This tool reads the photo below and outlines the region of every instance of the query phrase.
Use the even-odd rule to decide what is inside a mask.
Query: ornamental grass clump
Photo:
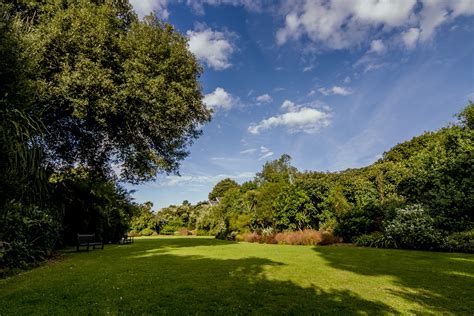
[[[284,232],[276,234],[275,239],[279,244],[298,245],[316,245],[320,243],[323,239],[322,233],[318,231],[310,229],[303,230],[288,232]]]

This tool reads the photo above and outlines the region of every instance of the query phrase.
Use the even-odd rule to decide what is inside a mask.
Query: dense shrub
[[[8,267],[23,268],[36,261],[40,261],[45,259],[50,255],[52,250],[57,246],[60,236],[61,229],[60,222],[50,210],[41,209],[35,206],[27,207],[19,203],[14,203],[7,206],[2,215],[4,215],[1,225],[0,240],[6,245],[3,253],[0,254],[0,268]]]
[[[385,236],[382,232],[372,232],[374,233],[361,235],[354,239],[354,243],[358,246],[368,247],[381,248],[389,248],[393,246],[393,243],[388,239]]]
[[[442,243],[442,234],[434,227],[434,220],[420,205],[415,205],[402,209],[397,209],[395,218],[387,223],[385,227],[385,235],[388,241],[392,243],[395,248],[426,249],[437,249]]]
[[[159,233],[165,235],[173,235],[178,229],[179,228],[173,225],[170,225],[166,224],[160,229]]]
[[[141,237],[142,236],[151,236],[154,232],[155,231],[149,228],[146,228],[144,229],[140,232]]]
[[[463,252],[474,253],[474,229],[469,231],[461,232],[454,233],[448,236],[445,240],[441,248],[446,251],[459,252]]]
[[[354,237],[359,235],[366,234],[370,232],[374,225],[374,219],[369,216],[369,214],[363,212],[359,210],[358,212],[350,213],[340,218],[334,230],[334,233],[343,238],[347,242],[351,242]]]

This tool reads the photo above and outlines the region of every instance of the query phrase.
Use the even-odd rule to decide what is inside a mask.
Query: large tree
[[[203,105],[199,80],[201,69],[196,59],[188,50],[187,39],[170,26],[151,16],[140,22],[127,1],[48,0],[44,1],[16,1],[15,11],[24,23],[21,41],[22,49],[31,64],[29,69],[31,82],[35,90],[35,109],[48,129],[44,144],[51,164],[58,168],[83,165],[105,176],[113,176],[113,166],[120,166],[122,180],[137,182],[153,179],[159,172],[174,172],[178,170],[180,160],[187,156],[189,144],[200,135],[199,127],[210,119],[210,111]]]

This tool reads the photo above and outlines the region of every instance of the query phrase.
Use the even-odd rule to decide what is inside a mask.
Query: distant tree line
[[[184,227],[202,234],[214,235],[224,239],[234,239],[240,234],[251,232],[259,233],[297,231],[307,229],[329,231],[349,242],[365,246],[474,252],[474,104],[470,103],[458,116],[457,122],[434,132],[429,132],[397,145],[385,153],[381,159],[367,167],[336,172],[300,172],[292,166],[290,156],[286,155],[265,164],[254,180],[239,185],[229,178],[218,182],[209,195],[209,199],[219,201],[215,207],[206,202],[193,205],[171,206],[158,213],[158,230]]]

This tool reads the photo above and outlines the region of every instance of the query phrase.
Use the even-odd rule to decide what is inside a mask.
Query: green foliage
[[[471,99],[469,103],[457,116],[462,126],[468,129],[474,130],[474,104]]]
[[[227,178],[222,180],[217,183],[209,194],[208,197],[210,201],[214,201],[214,200],[222,198],[225,194],[228,191],[232,189],[239,188],[239,187],[238,183],[233,180]]]
[[[297,171],[298,170],[291,165],[291,156],[284,154],[278,159],[270,162],[266,162],[263,167],[262,171],[256,175],[256,182],[260,184],[267,182],[274,183],[288,182],[292,181]]]
[[[188,49],[186,37],[152,16],[140,22],[128,1],[95,1],[77,0],[53,1],[7,0],[0,3],[0,242],[10,244],[8,252],[1,256],[12,266],[17,259],[19,265],[41,259],[58,244],[76,243],[76,233],[95,233],[106,241],[118,241],[129,228],[131,218],[136,211],[129,194],[118,185],[114,167],[120,166],[120,179],[135,182],[152,179],[160,172],[176,172],[180,161],[188,155],[187,148],[200,134],[200,125],[208,121],[211,113],[203,104],[201,89],[198,79],[202,71],[195,58]],[[135,230],[156,229],[153,216],[140,208],[133,224]],[[59,226],[50,235],[46,218],[53,219]],[[39,232],[29,230],[30,224],[37,228],[35,223],[43,223]],[[34,242],[24,236],[28,234],[34,237]],[[47,247],[38,241],[48,240]],[[18,235],[13,234],[10,229],[18,230]]]
[[[318,224],[316,210],[310,199],[303,190],[294,185],[291,184],[284,187],[273,204],[275,209],[274,213],[276,225],[280,230],[301,230],[305,228],[316,228]]]
[[[356,210],[348,214],[346,214],[342,217],[338,219],[338,225],[335,227],[334,232],[337,235],[343,237],[344,241],[349,242],[355,237],[360,235],[365,234],[373,230],[374,223],[374,219],[367,213],[361,210]]]
[[[469,231],[452,233],[453,234],[449,235],[441,246],[443,250],[455,252],[461,252],[474,253],[474,229]]]
[[[186,148],[200,133],[199,125],[210,120],[210,113],[202,103],[202,95],[198,79],[201,69],[195,58],[188,50],[186,38],[171,27],[151,17],[139,22],[128,4],[118,1],[102,1],[68,0],[43,3],[38,1],[32,11],[20,12],[37,20],[24,28],[21,38],[21,45],[31,64],[30,82],[37,92],[34,101],[36,110],[49,131],[45,139],[51,161],[69,165],[82,164],[108,177],[113,177],[112,164],[121,164],[121,177],[129,181],[136,182],[152,179],[161,171],[172,172],[177,170],[180,161],[188,154]]]
[[[10,267],[19,268],[24,268],[32,263],[46,259],[57,244],[61,231],[61,224],[57,217],[53,216],[51,210],[43,209],[33,206],[26,206],[17,202],[5,206],[1,219],[0,240],[7,243],[6,251],[0,257],[0,268]]]
[[[369,234],[365,234],[358,236],[354,238],[354,243],[358,246],[368,247],[379,248],[389,248],[393,247],[393,243],[389,238],[388,240],[382,232],[378,231]]]
[[[130,226],[131,231],[141,232],[145,229],[156,230],[157,226],[157,223],[155,215],[152,210],[153,204],[154,203],[148,202],[136,206],[136,210],[131,219]]]
[[[392,242],[394,247],[399,248],[422,249],[437,249],[442,242],[442,234],[435,227],[435,221],[420,205],[415,205],[404,209],[398,209],[394,219],[386,223],[384,233],[387,239]]]
[[[139,232],[141,233],[140,234],[143,236],[151,236],[154,232],[155,231],[149,228],[145,228]]]
[[[128,192],[114,183],[110,181],[83,169],[73,169],[66,172],[56,174],[51,179],[53,190],[54,204],[58,206],[63,215],[63,219],[64,241],[68,244],[75,244],[77,240],[76,233],[95,233],[97,237],[105,241],[118,242],[129,229],[129,223],[133,215],[136,211],[136,207],[132,202]]]

